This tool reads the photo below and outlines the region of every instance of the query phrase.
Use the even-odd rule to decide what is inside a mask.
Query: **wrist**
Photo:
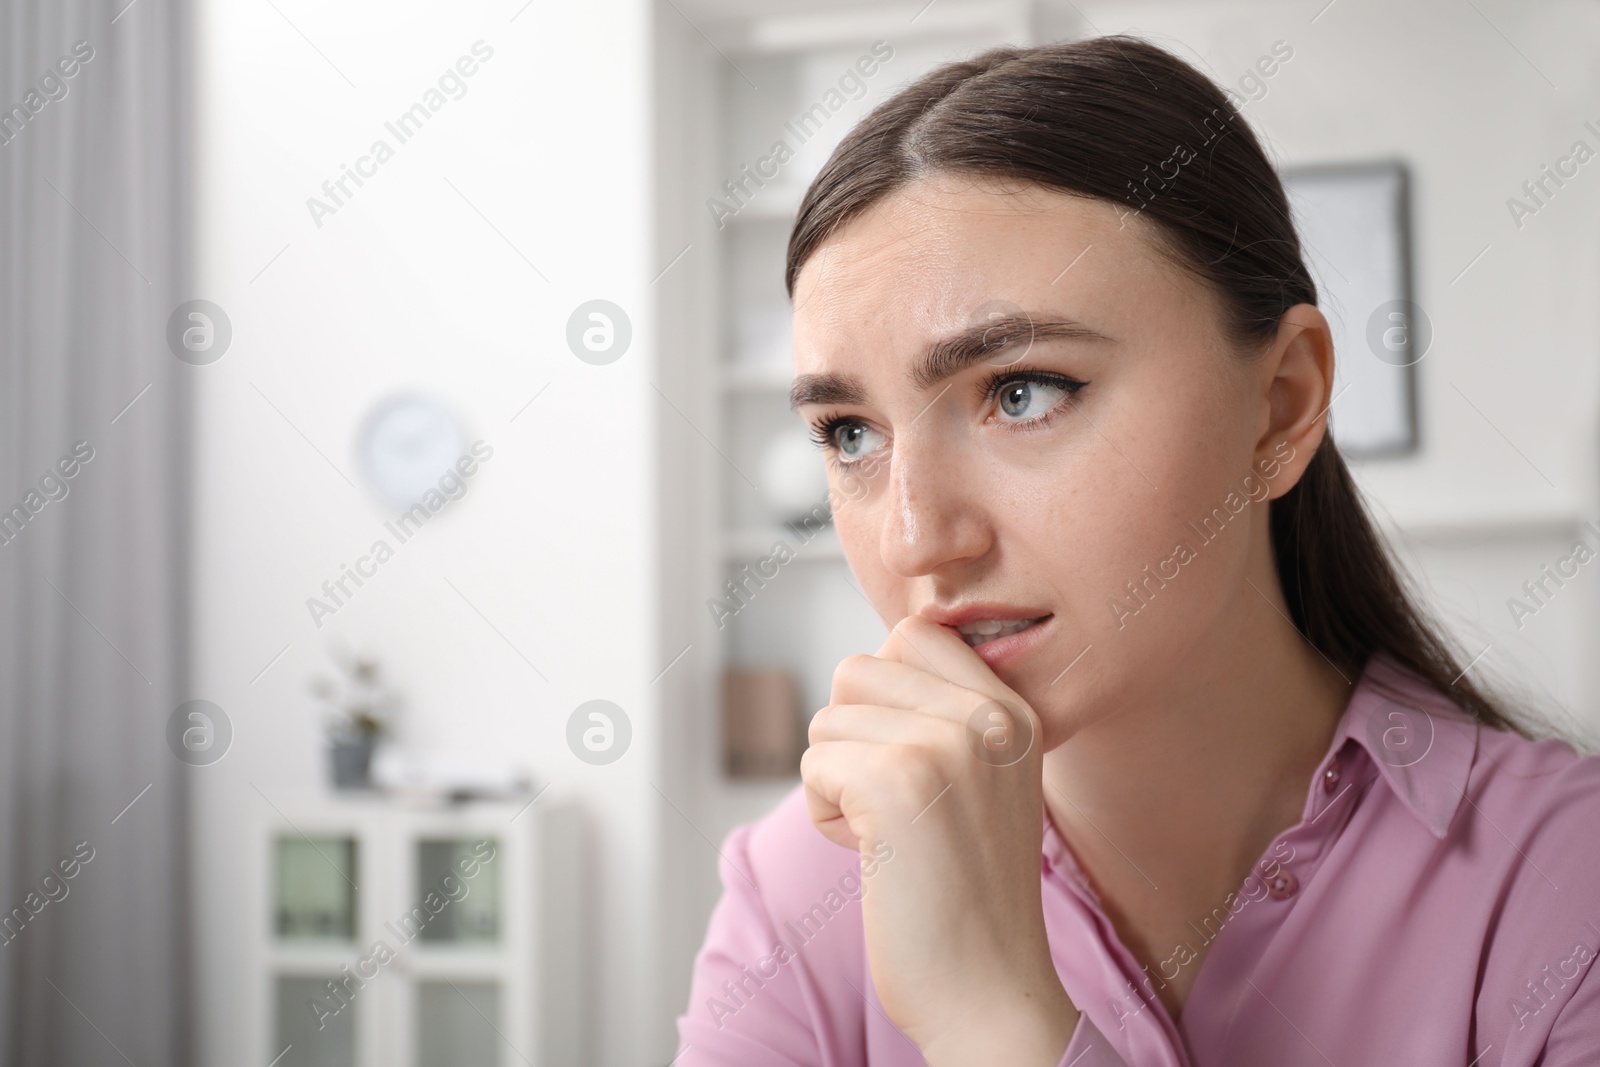
[[[1056,1067],[1067,1047],[1079,1020],[1079,1013],[1052,973],[1049,982],[987,997],[983,1001],[952,1015],[950,1027],[920,1050],[930,1067],[978,1067],[996,1062],[1021,1067]]]

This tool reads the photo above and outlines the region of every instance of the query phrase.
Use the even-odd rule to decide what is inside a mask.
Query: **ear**
[[[1280,318],[1277,335],[1262,360],[1260,371],[1269,408],[1268,424],[1255,449],[1254,468],[1271,486],[1269,499],[1280,497],[1297,483],[1325,437],[1334,379],[1335,359],[1331,330],[1325,317],[1315,305],[1301,303],[1286,310]]]

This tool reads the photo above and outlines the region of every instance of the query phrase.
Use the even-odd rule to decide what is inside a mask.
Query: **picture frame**
[[[1318,304],[1330,322],[1336,351],[1336,376],[1328,418],[1330,429],[1342,453],[1351,458],[1393,458],[1415,453],[1421,446],[1417,406],[1417,367],[1432,345],[1432,325],[1425,312],[1414,302],[1409,167],[1400,159],[1299,165],[1280,170],[1306,259],[1318,286]]]

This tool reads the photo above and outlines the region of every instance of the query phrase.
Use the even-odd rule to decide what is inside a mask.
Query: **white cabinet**
[[[259,1006],[255,1061],[281,1067],[560,1067],[583,1062],[585,924],[578,808],[549,796],[514,802],[472,802],[436,808],[407,807],[374,795],[275,799],[257,828],[253,859],[255,960],[249,970]]]

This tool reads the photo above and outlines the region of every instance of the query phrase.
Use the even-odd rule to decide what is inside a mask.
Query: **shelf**
[[[900,41],[943,36],[966,37],[997,33],[1008,37],[1018,30],[1023,5],[994,4],[992,0],[949,0],[933,5],[925,0],[906,0],[902,2],[860,5],[855,7],[781,13],[711,25],[710,36],[729,52],[749,55],[806,53],[853,46],[879,38]]]
[[[494,977],[516,962],[514,951],[503,945],[486,945],[474,948],[440,947],[419,943],[409,947],[406,957],[406,967],[409,972],[419,977],[462,974],[473,974],[485,977]]]
[[[792,224],[798,214],[806,188],[790,182],[789,184],[770,184],[754,190],[749,201],[726,219],[730,223],[777,222]],[[724,202],[728,203],[728,198],[723,197]]]
[[[1558,537],[1576,533],[1593,516],[1572,502],[1534,498],[1520,501],[1468,500],[1406,500],[1403,506],[1389,509],[1373,507],[1374,515],[1381,530],[1388,534],[1423,540],[1480,544],[1488,540],[1513,540],[1531,537]]]
[[[367,947],[353,939],[349,941],[316,945],[274,942],[266,950],[265,957],[268,968],[274,972],[285,974],[335,973],[354,958],[365,954]]]
[[[802,533],[786,526],[774,525],[766,528],[750,528],[728,532],[724,547],[724,560],[729,563],[745,563],[769,557],[775,542],[782,540],[794,550],[794,558],[789,562],[842,562],[845,557],[836,529],[831,525],[813,533],[809,541],[803,540]]]
[[[723,366],[720,379],[721,388],[725,393],[736,394],[771,392],[787,394],[793,380],[791,368],[785,365],[730,362]]]

